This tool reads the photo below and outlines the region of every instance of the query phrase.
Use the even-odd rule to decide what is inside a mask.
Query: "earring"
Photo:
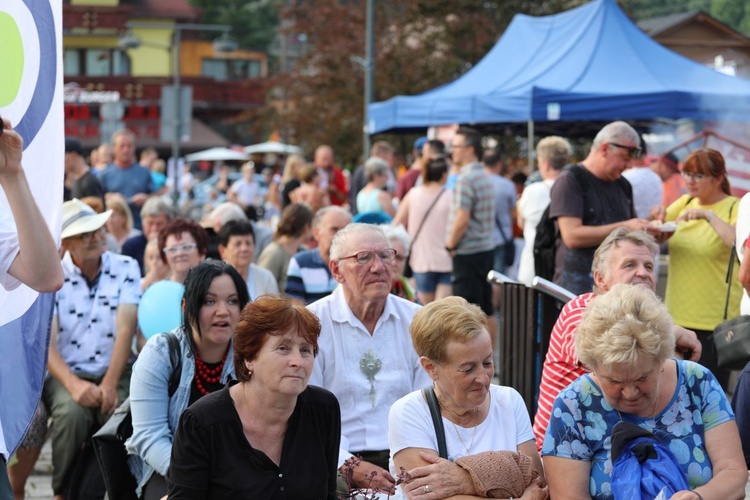
[[[248,370],[247,373],[249,378],[250,377],[251,379],[253,372],[252,370]]]

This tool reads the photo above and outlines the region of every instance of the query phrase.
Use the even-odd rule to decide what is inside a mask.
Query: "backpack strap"
[[[182,358],[180,345],[177,336],[172,332],[165,332],[164,334],[169,345],[170,363],[172,368],[172,372],[168,384],[168,394],[170,398],[173,396],[179,385],[182,369]]]
[[[438,452],[440,457],[447,459],[447,449],[445,437],[445,433],[440,408],[434,390],[434,386],[430,386],[421,390],[426,400],[429,408],[435,430],[438,443]]]

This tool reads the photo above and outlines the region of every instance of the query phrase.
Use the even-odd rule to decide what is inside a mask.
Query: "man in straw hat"
[[[131,347],[137,321],[137,308],[140,297],[140,271],[135,259],[106,251],[105,224],[112,211],[99,214],[77,198],[63,204],[62,237],[64,284],[56,299],[48,366],[50,375],[44,383],[43,400],[51,414],[54,424],[52,435],[53,490],[56,496],[63,495],[78,452],[86,439],[106,421],[121,401],[127,397],[129,390],[130,366],[133,361]]]

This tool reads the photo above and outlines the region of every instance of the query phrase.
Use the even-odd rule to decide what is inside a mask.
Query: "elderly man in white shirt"
[[[396,481],[388,472],[388,412],[394,402],[408,393],[430,385],[431,381],[422,368],[411,341],[409,329],[413,317],[420,306],[390,294],[391,278],[388,263],[397,256],[379,226],[364,224],[351,224],[338,232],[332,243],[329,266],[333,276],[340,285],[332,294],[307,306],[320,320],[322,325],[318,354],[309,383],[326,388],[335,394],[341,406],[341,437],[339,467],[354,454],[362,457],[360,464],[353,469],[352,486],[392,490]],[[378,473],[369,481],[373,471]]]

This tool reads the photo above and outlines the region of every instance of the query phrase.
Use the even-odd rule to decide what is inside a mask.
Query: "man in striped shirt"
[[[594,282],[593,293],[585,293],[568,302],[563,308],[553,329],[542,372],[538,405],[533,427],[538,450],[541,450],[549,421],[554,400],[564,388],[588,371],[578,360],[575,353],[575,331],[580,322],[588,304],[598,295],[606,293],[616,284],[644,285],[655,291],[656,281],[654,270],[654,263],[658,253],[658,247],[651,236],[643,231],[630,231],[622,226],[612,232],[595,251],[592,267]],[[692,353],[687,358],[696,361],[700,358],[701,346],[694,332],[675,325],[674,330],[677,346],[678,355]]]

